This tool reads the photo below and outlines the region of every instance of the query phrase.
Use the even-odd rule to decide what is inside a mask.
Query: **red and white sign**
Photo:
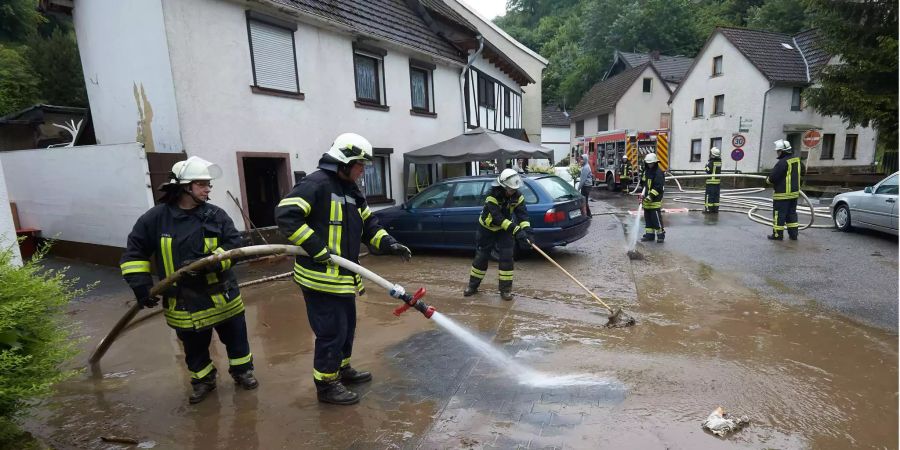
[[[746,137],[740,134],[735,134],[732,139],[732,146],[738,148],[743,147],[746,143]]]
[[[803,145],[808,148],[815,148],[820,143],[821,139],[821,134],[816,130],[808,130],[803,134],[802,141]]]

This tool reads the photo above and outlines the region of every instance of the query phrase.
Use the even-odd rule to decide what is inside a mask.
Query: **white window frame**
[[[286,21],[266,16],[253,11],[246,11],[247,34],[251,60],[251,70],[253,78],[252,91],[259,93],[268,93],[298,97],[302,97],[299,86],[299,76],[297,66],[296,46],[295,33],[297,29],[297,25]],[[261,44],[260,40],[254,48],[254,30],[258,33],[263,31],[273,34],[282,31],[288,35],[291,43],[290,53],[292,58],[292,63],[288,69],[283,57],[289,49],[280,49],[280,53],[274,57],[268,52],[261,52]],[[285,73],[279,73],[273,78],[269,80],[265,73],[261,73],[260,67],[270,67],[274,65],[280,65],[279,69]],[[283,82],[279,84],[276,77],[293,78],[293,86],[289,87]]]

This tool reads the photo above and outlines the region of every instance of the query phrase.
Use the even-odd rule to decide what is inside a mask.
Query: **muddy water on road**
[[[466,299],[460,296],[471,260],[468,256],[418,255],[414,264],[402,264],[383,257],[363,261],[390,281],[429,287],[428,301],[453,320],[492,341],[522,364],[545,373],[589,373],[615,380],[616,389],[591,392],[583,387],[521,387],[413,310],[398,318],[390,313],[397,303],[372,286],[358,304],[359,320],[353,365],[374,372],[376,380],[359,388],[363,401],[353,408],[318,405],[310,378],[313,342],[300,294],[293,282],[279,282],[243,289],[248,304],[247,319],[260,388],[252,392],[236,390],[225,373],[227,357],[217,341],[212,356],[220,371],[219,390],[202,404],[190,408],[186,402],[188,379],[177,340],[159,317],[125,333],[106,355],[100,377],[86,375],[61,385],[58,395],[45,402],[27,427],[58,448],[125,448],[99,441],[101,436],[130,436],[156,448],[463,448],[543,446],[585,448],[897,448],[897,336],[826,314],[785,306],[755,293],[710,267],[660,251],[631,266],[635,282],[614,300],[639,319],[638,326],[626,329],[605,329],[603,310],[546,261],[532,258],[517,263],[516,301],[503,303],[491,289],[497,284],[493,262],[481,294]],[[702,432],[698,424],[717,406],[751,419],[751,427],[724,441]],[[75,315],[94,344],[122,310],[107,303],[83,305]],[[552,254],[582,278],[585,268],[608,263],[608,255],[577,247]],[[599,270],[600,275],[585,281],[590,286],[612,283],[619,272]],[[637,299],[627,297],[636,285]]]

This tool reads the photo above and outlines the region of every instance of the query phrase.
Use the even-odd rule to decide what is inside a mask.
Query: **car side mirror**
[[[868,186],[864,188],[864,192],[870,194],[873,192],[873,188],[870,186]]]

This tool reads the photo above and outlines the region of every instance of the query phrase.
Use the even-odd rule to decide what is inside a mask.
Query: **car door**
[[[490,189],[490,180],[482,179],[480,180],[459,181],[455,183],[455,187],[450,196],[444,216],[444,244],[451,247],[460,248],[474,248],[476,232],[479,226],[478,218],[483,208],[484,200]]]
[[[851,211],[851,215],[858,222],[880,228],[891,228],[897,226],[892,224],[892,218],[897,199],[897,174],[894,174],[873,187],[870,192],[861,195],[854,210]]]
[[[407,220],[396,220],[398,233],[405,237],[404,243],[409,246],[418,248],[439,247],[443,244],[443,217],[445,204],[452,187],[452,183],[440,183],[430,187],[413,198],[403,206]]]

